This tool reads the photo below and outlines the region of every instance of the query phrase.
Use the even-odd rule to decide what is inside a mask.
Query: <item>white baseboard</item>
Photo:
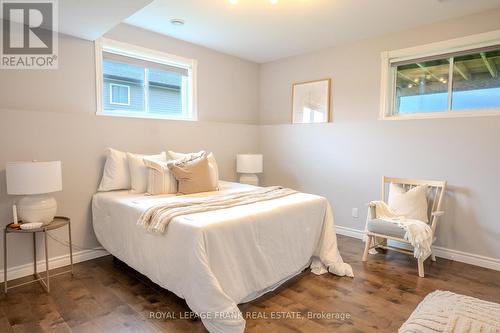
[[[91,250],[84,250],[76,252],[73,252],[73,263],[81,262],[97,258],[102,256],[109,255],[107,251],[102,248],[96,248]],[[33,263],[28,263],[30,264],[25,264],[8,268],[8,281],[26,276],[33,275]],[[70,257],[68,252],[68,254],[50,258],[49,261],[49,269],[52,269],[66,266],[70,264]],[[41,272],[45,271],[45,260],[44,259],[37,261],[37,271]],[[4,281],[4,271],[3,268],[0,272],[0,283]]]
[[[444,248],[443,247],[433,246],[433,250],[436,256],[473,265],[491,269],[500,271],[500,259],[469,253],[461,251]]]
[[[340,226],[336,225],[335,227],[338,234],[354,238],[359,239],[363,239],[364,232],[360,230],[352,228]]]
[[[500,259],[465,252],[446,248],[437,246],[433,246],[433,250],[436,256],[439,257],[455,261],[482,267],[500,271]],[[362,239],[364,234],[362,230],[346,227],[340,226],[336,226],[337,233],[341,235],[347,236],[358,239]]]

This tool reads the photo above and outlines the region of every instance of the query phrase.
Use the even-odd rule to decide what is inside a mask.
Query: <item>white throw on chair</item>
[[[367,260],[370,249],[378,248],[389,249],[416,256],[418,260],[418,273],[420,277],[424,277],[424,268],[423,264],[426,258],[430,255],[432,261],[436,261],[434,254],[431,252],[423,256],[421,255],[417,256],[418,252],[422,253],[422,249],[414,248],[413,252],[411,251],[387,245],[387,240],[392,240],[412,245],[407,233],[408,229],[402,226],[407,221],[416,223],[415,227],[424,227],[429,237],[428,249],[435,240],[435,232],[438,220],[445,213],[442,209],[442,203],[446,187],[446,181],[435,181],[408,179],[388,177],[384,176],[382,179],[382,202],[374,202],[370,203],[365,231],[367,237],[362,262]],[[395,191],[397,195],[403,195],[408,194],[406,200],[413,198],[420,202],[415,202],[415,207],[410,207],[408,202],[403,203],[403,208],[406,212],[398,211],[394,197],[391,204],[391,194],[395,197]],[[402,222],[398,224],[398,220],[389,221],[379,217],[385,213],[378,211],[385,208],[392,214],[402,213],[400,217]],[[386,192],[386,188],[390,188],[388,201],[388,205],[385,204]],[[420,221],[427,223],[429,227],[423,225]],[[413,238],[413,246],[415,242]]]

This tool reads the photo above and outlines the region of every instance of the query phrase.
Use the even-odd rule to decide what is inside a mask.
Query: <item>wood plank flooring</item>
[[[425,295],[437,289],[447,290],[500,303],[500,272],[438,258],[437,263],[425,262],[426,278],[418,278],[416,270],[416,262],[413,258],[397,253],[371,255],[367,264],[360,261],[363,248],[361,241],[347,237],[339,236],[339,247],[345,261],[353,266],[355,278],[342,278],[331,275],[316,276],[306,271],[274,292],[249,303],[239,306],[245,315],[256,317],[247,319],[247,332],[257,333],[266,332],[395,332]],[[0,295],[0,332],[170,332],[206,332],[200,320],[190,319],[160,319],[150,318],[150,312],[158,311],[169,316],[187,313],[189,309],[183,300],[150,282],[147,278],[107,256],[75,265],[75,274],[73,278],[68,275],[61,275],[51,280],[52,293],[46,294],[40,286],[34,284],[10,290],[8,295]],[[285,311],[300,312],[301,318],[294,318],[292,313],[285,316]],[[334,317],[336,313],[349,317],[325,319],[325,315]],[[272,315],[281,316],[281,320],[271,319]],[[308,313],[315,313],[315,318],[307,318]]]

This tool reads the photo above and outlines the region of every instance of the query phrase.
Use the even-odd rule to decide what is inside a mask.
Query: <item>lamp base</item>
[[[24,223],[43,223],[44,225],[52,222],[57,211],[57,204],[56,200],[52,197],[48,195],[32,195],[23,197],[19,200],[17,204],[17,208],[18,218]]]
[[[259,179],[257,175],[255,174],[245,173],[240,175],[239,182],[243,184],[253,185],[255,186],[259,186]]]

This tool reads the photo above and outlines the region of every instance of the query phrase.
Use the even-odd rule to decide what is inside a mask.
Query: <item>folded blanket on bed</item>
[[[405,231],[404,239],[410,242],[410,243],[414,248],[414,257],[426,259],[431,254],[432,236],[432,231],[430,227],[427,223],[413,219],[408,219],[395,213],[384,201],[372,201],[369,206],[375,206],[375,212],[376,216],[372,216],[368,213],[368,220],[374,219],[378,219],[394,223],[396,224]]]
[[[178,216],[229,208],[264,201],[280,198],[296,193],[297,191],[277,186],[272,187],[258,188],[253,190],[213,196],[202,198],[194,198],[180,201],[164,203],[153,206],[144,212],[139,219],[138,224],[145,227],[149,231],[163,233],[172,219]]]

